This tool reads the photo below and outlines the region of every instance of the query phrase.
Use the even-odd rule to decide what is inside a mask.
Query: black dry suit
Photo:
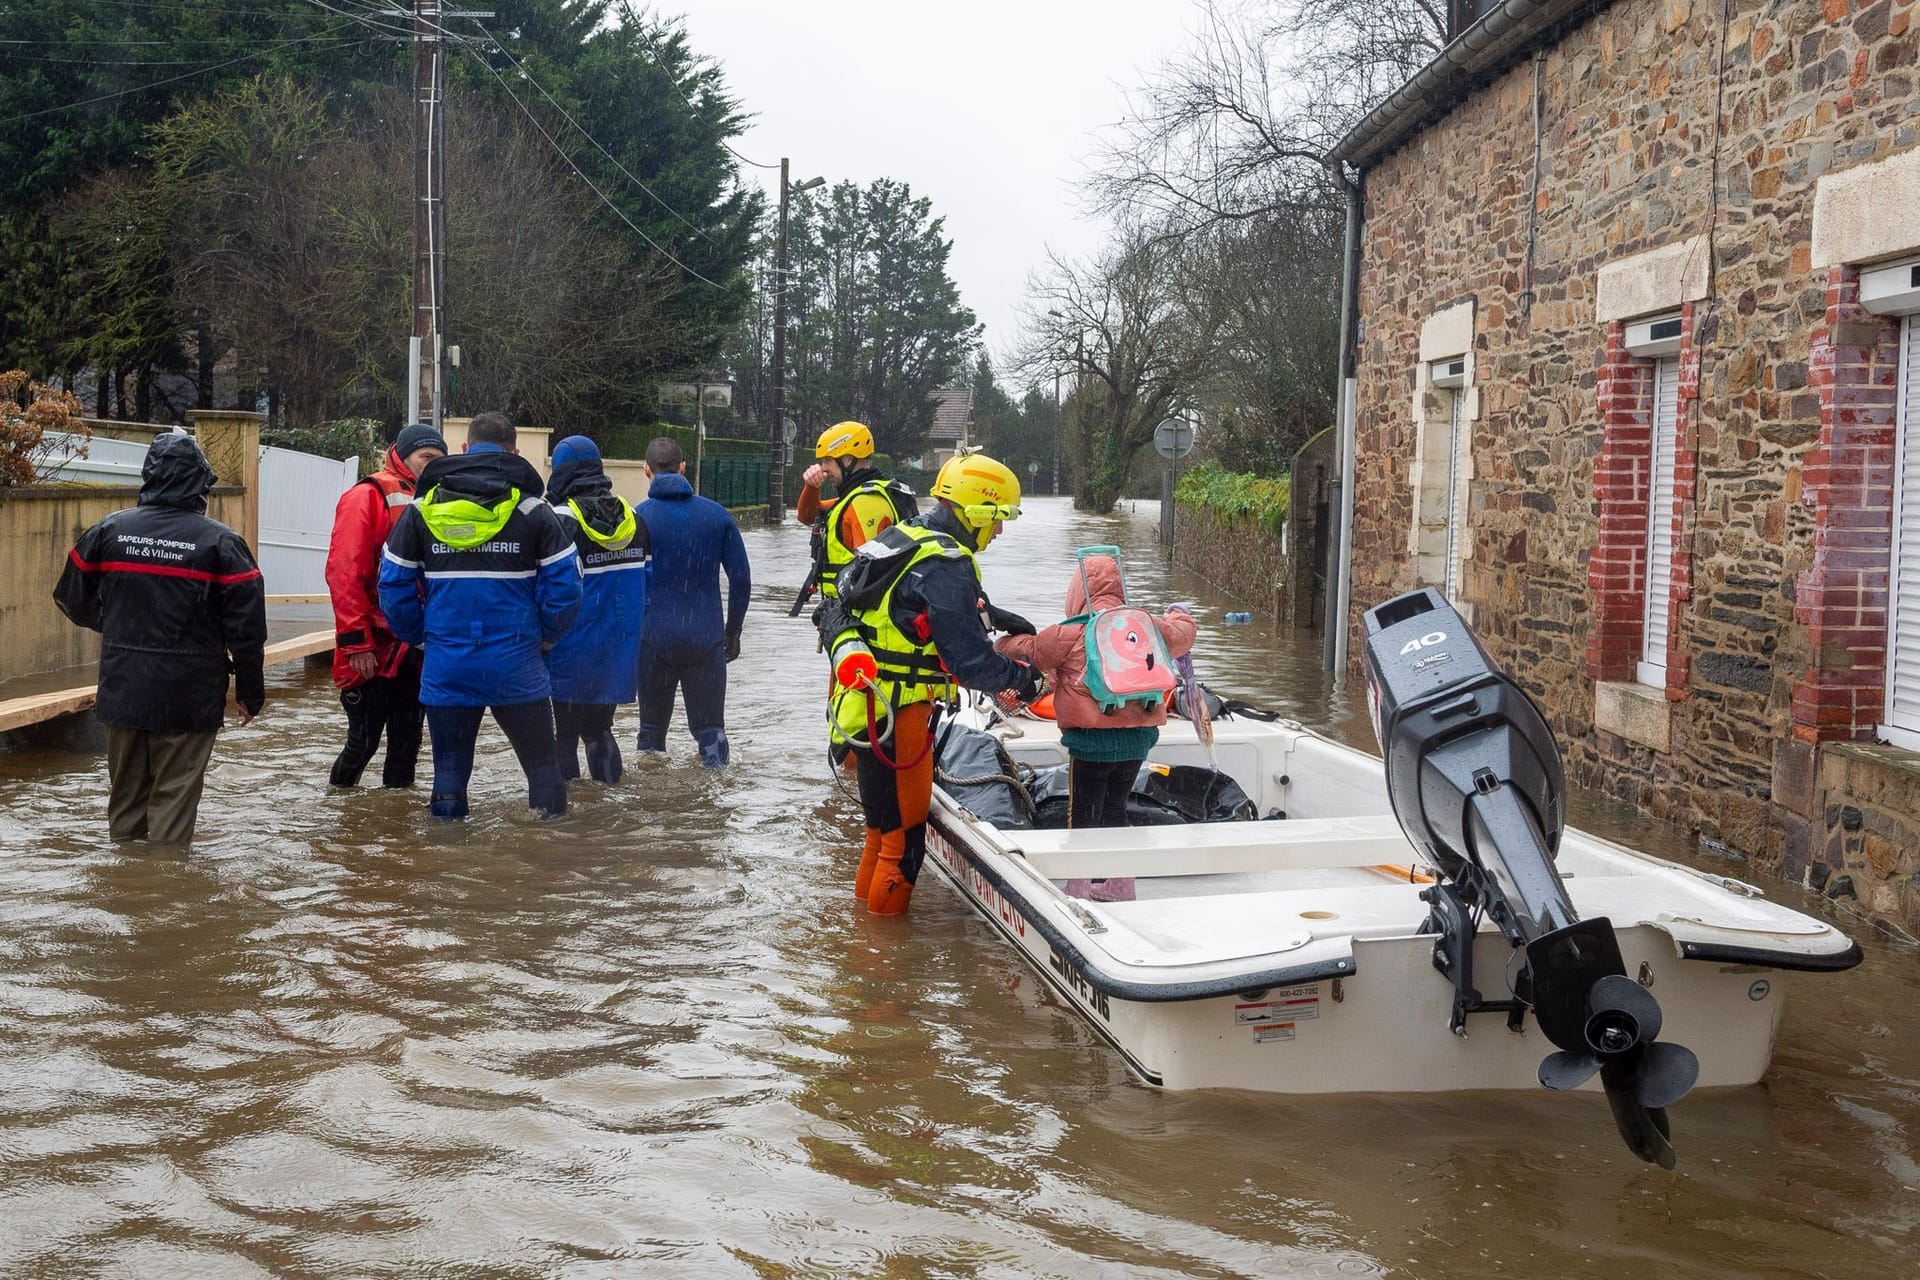
[[[237,700],[248,713],[257,713],[264,701],[263,652],[267,634],[264,586],[259,570],[243,537],[204,514],[215,475],[191,436],[176,432],[159,436],[146,455],[138,506],[113,513],[81,535],[54,591],[56,603],[74,623],[103,632],[96,714],[107,725],[166,734],[215,732],[220,728],[231,670]]]

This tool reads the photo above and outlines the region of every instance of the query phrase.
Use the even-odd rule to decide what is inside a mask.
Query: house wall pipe
[[[1355,479],[1357,303],[1361,224],[1363,215],[1363,189],[1359,175],[1348,177],[1343,165],[1336,161],[1329,165],[1345,196],[1345,228],[1339,338],[1339,380],[1336,388],[1337,440],[1331,508],[1337,515],[1336,533],[1330,544],[1330,585],[1323,630],[1323,669],[1337,674],[1344,672],[1347,661],[1347,623],[1351,586],[1351,549]]]

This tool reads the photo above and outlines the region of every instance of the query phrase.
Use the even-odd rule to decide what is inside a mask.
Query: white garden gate
[[[256,551],[268,592],[274,595],[326,595],[325,565],[337,498],[358,479],[358,458],[336,460],[270,446],[260,447],[259,543]]]

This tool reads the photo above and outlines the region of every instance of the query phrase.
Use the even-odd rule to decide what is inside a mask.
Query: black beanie
[[[423,423],[415,423],[402,429],[396,438],[394,447],[398,455],[403,459],[413,452],[424,447],[438,448],[444,453],[450,452],[444,437],[433,427]]]

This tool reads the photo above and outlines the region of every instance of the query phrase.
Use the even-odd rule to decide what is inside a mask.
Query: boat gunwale
[[[1233,995],[1244,995],[1268,989],[1353,976],[1359,972],[1351,938],[1346,939],[1347,954],[1337,958],[1217,978],[1148,982],[1119,977],[1103,969],[1055,923],[1037,910],[1040,902],[986,862],[963,832],[948,836],[949,842],[992,887],[1096,990],[1107,997],[1140,1004],[1181,1003]],[[933,817],[939,817],[943,807],[976,828],[985,824],[941,793],[937,795]],[[963,886],[955,886],[985,914],[993,914]],[[993,850],[999,857],[1011,858],[1018,851],[1007,848]],[[1205,961],[1210,967],[1231,961]]]

